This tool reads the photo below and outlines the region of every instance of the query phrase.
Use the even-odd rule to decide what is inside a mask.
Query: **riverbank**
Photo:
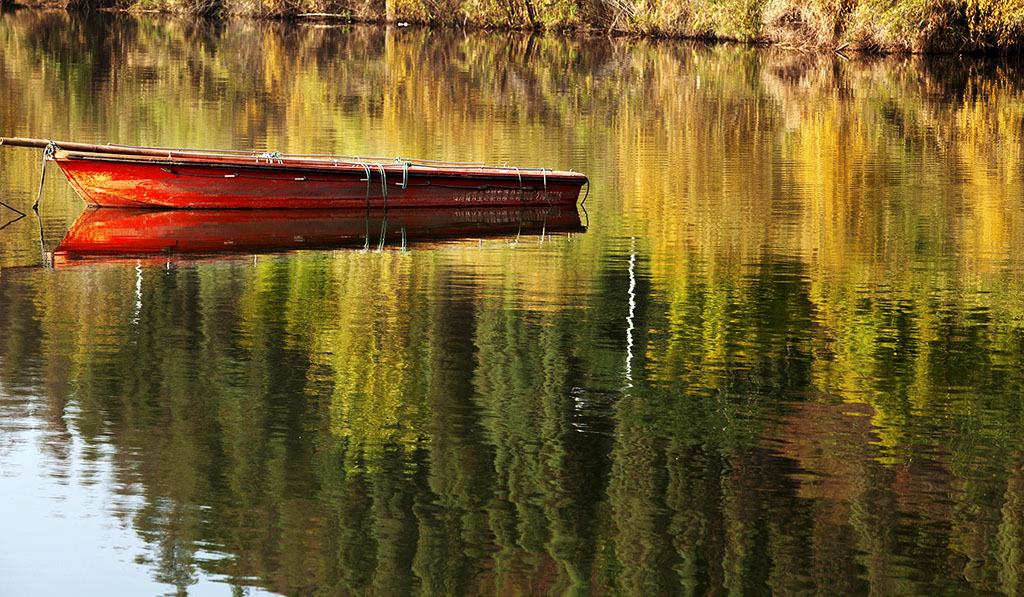
[[[112,9],[134,11],[155,11],[212,17],[232,15],[259,18],[336,19],[355,22],[395,22],[450,27],[598,32],[611,34],[743,41],[803,49],[864,51],[886,53],[970,53],[1019,51],[1024,39],[1024,0],[566,0],[514,0],[504,3],[493,0],[59,0],[59,5],[70,10]],[[53,2],[28,2],[33,6],[54,6]]]

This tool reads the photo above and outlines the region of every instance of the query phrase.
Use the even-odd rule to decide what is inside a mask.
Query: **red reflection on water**
[[[279,252],[306,249],[365,248],[458,239],[548,234],[585,231],[576,207],[556,207],[356,210],[174,210],[162,211],[102,208],[86,210],[71,227],[53,255],[55,265],[67,265],[85,260],[106,262],[135,257],[212,256]]]

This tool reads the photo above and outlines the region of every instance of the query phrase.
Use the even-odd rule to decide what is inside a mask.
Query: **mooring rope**
[[[45,267],[53,267],[52,253],[48,260],[44,233],[42,221],[42,217],[37,210],[36,215],[38,227],[40,244],[40,249],[41,261]]]
[[[383,164],[377,164],[380,173],[384,206],[384,215],[382,221],[380,239],[378,247],[378,252],[382,252],[384,247],[385,241],[387,218],[387,176]]]
[[[49,140],[47,145],[43,151],[40,184],[36,200],[32,207],[33,211],[37,211],[41,202],[42,195],[45,178],[47,161],[53,158],[58,147],[55,142]]]

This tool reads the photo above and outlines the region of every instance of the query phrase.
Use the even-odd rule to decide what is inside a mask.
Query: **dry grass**
[[[578,29],[645,35],[724,39],[770,43],[778,47],[810,50],[845,49],[884,52],[972,52],[1017,50],[1024,39],[1024,0],[63,0],[70,11],[114,7],[156,9],[202,16],[234,14],[270,18],[286,18],[310,13],[337,15],[357,21],[396,21],[464,27],[555,30]]]
[[[971,52],[1019,49],[1024,38],[1024,0],[914,0],[908,1],[870,0],[859,3],[851,18],[851,37],[863,49],[885,51],[931,52]]]
[[[854,0],[768,0],[762,13],[763,28],[760,34],[764,39],[784,47],[807,48],[834,48],[844,43],[843,37],[848,21],[848,17],[854,6]]]

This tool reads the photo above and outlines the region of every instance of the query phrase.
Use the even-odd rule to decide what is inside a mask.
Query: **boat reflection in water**
[[[373,249],[452,240],[585,232],[576,205],[544,207],[486,207],[368,210],[173,210],[162,211],[108,208],[88,209],[77,219],[53,253],[53,263],[58,266],[86,262],[115,262],[126,259],[167,260],[188,260],[312,249]]]

